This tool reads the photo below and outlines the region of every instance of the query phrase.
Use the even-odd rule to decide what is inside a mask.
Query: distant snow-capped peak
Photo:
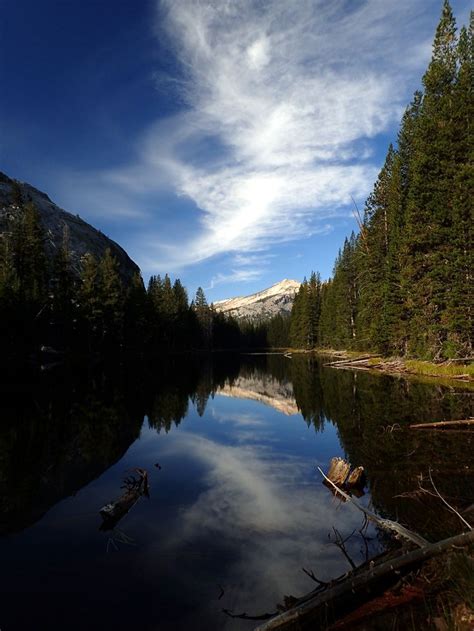
[[[246,296],[241,296],[215,302],[214,305],[217,311],[239,318],[244,318],[257,319],[268,318],[278,314],[290,314],[295,295],[299,289],[301,283],[294,280],[285,279],[268,288],[259,292]]]

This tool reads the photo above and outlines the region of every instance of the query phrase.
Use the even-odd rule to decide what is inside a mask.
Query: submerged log
[[[103,520],[100,530],[106,531],[114,529],[118,522],[126,515],[139,499],[143,496],[149,497],[149,490],[148,475],[146,469],[136,468],[135,470],[139,477],[129,476],[124,480],[124,484],[122,488],[126,489],[122,496],[116,500],[107,504],[101,508],[99,512]]]
[[[255,631],[273,631],[277,629],[294,628],[299,624],[321,620],[326,621],[329,609],[343,614],[361,605],[362,601],[373,597],[373,592],[380,588],[383,579],[389,577],[393,580],[399,580],[400,576],[432,557],[439,555],[456,546],[464,546],[474,543],[474,530],[433,544],[428,544],[411,552],[403,551],[398,557],[385,561],[366,570],[351,572],[346,579],[322,591],[317,589],[298,600],[298,604],[289,610],[269,620],[255,629]]]
[[[463,420],[444,421],[424,423],[412,424],[408,427],[411,429],[445,429],[461,427],[465,427],[474,426],[474,419],[461,419]]]

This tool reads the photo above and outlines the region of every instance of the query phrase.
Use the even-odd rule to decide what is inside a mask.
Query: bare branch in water
[[[338,547],[341,551],[353,569],[356,569],[356,565],[348,553],[345,544],[354,534],[355,530],[348,536],[344,540],[339,532],[334,526],[333,529],[336,539],[336,541],[331,542]]]

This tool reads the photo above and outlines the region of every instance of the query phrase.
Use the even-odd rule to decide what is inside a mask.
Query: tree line
[[[324,347],[365,350],[423,358],[451,358],[472,356],[473,312],[473,228],[472,201],[474,197],[473,137],[474,103],[474,21],[472,12],[469,27],[463,27],[458,34],[450,4],[445,0],[434,40],[432,58],[423,78],[423,90],[416,92],[401,121],[396,148],[390,144],[384,164],[359,220],[359,232],[346,239],[335,262],[332,279],[322,283],[317,273],[303,283],[295,301],[291,317],[290,344],[300,348]]]
[[[202,288],[198,288],[194,300],[189,301],[187,292],[178,278],[173,283],[168,274],[152,276],[146,288],[139,272],[125,279],[110,249],[99,259],[89,253],[82,258],[79,270],[74,268],[69,245],[69,233],[65,226],[61,245],[57,245],[54,256],[48,256],[45,247],[46,237],[38,210],[32,201],[24,201],[19,183],[13,182],[7,230],[2,233],[0,244],[0,340],[5,356],[24,358],[43,348],[82,354],[94,353],[103,356],[119,353],[144,354],[166,351],[236,349],[286,345],[288,336],[284,334],[290,320],[279,315],[267,322],[239,321],[216,311],[208,302]]]

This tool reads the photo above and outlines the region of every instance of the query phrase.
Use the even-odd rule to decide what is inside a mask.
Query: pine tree
[[[401,315],[401,297],[398,289],[399,281],[398,277],[399,271],[398,251],[400,232],[400,217],[402,213],[401,162],[395,149],[390,145],[385,162],[372,192],[369,196],[366,203],[363,229],[357,250],[358,258],[358,276],[360,288],[359,293],[357,315],[358,344],[387,354],[392,348],[393,337],[399,333],[392,330]]]
[[[136,351],[149,350],[149,346],[151,333],[150,328],[150,314],[148,297],[145,288],[141,274],[138,272],[133,275],[126,291],[126,295],[124,309],[124,332],[125,344],[128,349],[132,349]]]
[[[308,321],[309,327],[307,339],[308,344],[308,348],[314,348],[319,342],[319,325],[321,313],[321,280],[319,272],[312,272],[308,286]]]
[[[69,230],[65,224],[63,231],[63,238],[62,243],[57,251],[53,261],[52,277],[50,282],[51,288],[51,307],[52,325],[54,336],[53,345],[59,344],[64,345],[71,344],[73,335],[75,315],[75,304],[74,300],[76,291],[76,280],[72,268],[69,246]]]
[[[292,306],[290,332],[290,342],[292,347],[297,348],[306,348],[308,339],[309,327],[309,314],[308,291],[308,283],[305,277],[296,295]]]
[[[195,298],[193,302],[193,310],[196,316],[199,327],[202,342],[205,347],[209,347],[212,340],[212,311],[207,302],[203,289],[198,287]]]
[[[409,352],[422,357],[442,356],[449,333],[443,314],[446,310],[451,279],[455,272],[450,261],[450,237],[452,233],[452,182],[455,172],[453,127],[451,123],[454,85],[456,78],[456,26],[449,3],[445,1],[441,18],[434,41],[432,60],[423,79],[425,90],[414,138],[414,153],[410,167],[410,180],[407,203],[404,241],[405,265],[401,271],[410,323]]]
[[[47,292],[47,263],[44,246],[45,240],[44,233],[37,208],[32,202],[24,207],[19,222],[15,252],[17,260],[16,265],[20,280],[20,290],[25,300],[34,305],[32,309],[37,309],[45,304]]]
[[[473,237],[474,225],[473,209],[474,189],[474,144],[472,128],[474,117],[474,13],[471,13],[471,22],[469,32],[464,26],[460,33],[457,53],[459,70],[453,93],[453,110],[450,124],[453,129],[453,144],[455,168],[452,184],[452,222],[450,238],[450,268],[452,272],[444,319],[448,333],[444,353],[448,356],[470,356],[473,350],[472,335],[474,328],[473,314],[474,306],[473,280],[474,260],[474,241]]]
[[[121,344],[123,336],[124,302],[124,291],[119,272],[119,265],[117,260],[113,256],[110,248],[107,248],[100,263],[98,276],[99,284],[98,288],[103,312],[103,336],[107,338],[107,343],[110,345]]]
[[[86,253],[82,260],[81,283],[79,293],[79,301],[81,321],[83,330],[88,342],[89,350],[92,350],[102,335],[103,310],[99,290],[98,265],[95,258],[92,254]]]

